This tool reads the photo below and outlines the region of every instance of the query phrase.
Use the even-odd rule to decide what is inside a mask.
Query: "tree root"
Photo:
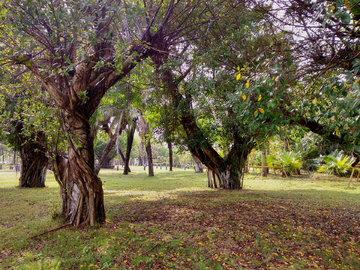
[[[32,239],[46,234],[49,233],[57,231],[63,228],[69,227],[73,225],[71,223],[67,223],[67,224],[62,225],[54,229],[47,231],[43,232],[43,233],[33,236],[27,239]]]

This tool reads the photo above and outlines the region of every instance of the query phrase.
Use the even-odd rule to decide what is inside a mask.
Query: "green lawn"
[[[173,172],[156,170],[156,177],[148,177],[142,167],[132,167],[132,172],[126,176],[115,170],[104,170],[99,174],[104,184],[107,223],[102,226],[80,230],[73,228],[66,228],[34,238],[29,238],[62,225],[60,218],[52,219],[60,210],[59,189],[51,173],[47,178],[47,188],[37,189],[16,189],[18,174],[0,172],[0,269],[282,269],[360,269],[360,184],[356,183],[347,188],[348,179],[317,174],[310,176],[304,175],[287,179],[271,176],[265,178],[253,173],[246,175],[244,190],[228,191],[207,188],[206,174],[196,174],[191,170],[177,170]]]

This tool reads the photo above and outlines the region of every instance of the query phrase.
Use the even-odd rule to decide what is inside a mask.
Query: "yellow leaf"
[[[261,93],[258,98],[258,100],[259,102],[262,98]]]
[[[312,104],[316,105],[317,103],[317,99],[315,98],[312,102]]]
[[[277,127],[278,131],[280,131],[280,127]]]
[[[89,267],[95,266],[94,265],[94,264],[90,264]]]
[[[250,80],[249,78],[246,83],[246,87],[249,88],[250,86],[249,82]]]
[[[347,8],[347,9],[351,10],[351,5],[349,5],[348,0],[345,0],[345,5]]]
[[[263,114],[264,113],[264,109],[262,108],[258,108],[259,112]]]
[[[258,111],[257,109],[254,113],[255,117],[257,116],[258,112]]]
[[[241,77],[241,73],[238,73],[236,77],[237,82]]]
[[[242,95],[243,100],[247,100],[245,99],[247,98],[245,94]]]
[[[330,8],[331,10],[335,10],[335,6],[331,6]]]

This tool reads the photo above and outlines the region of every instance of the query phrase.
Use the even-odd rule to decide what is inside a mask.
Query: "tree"
[[[138,117],[138,121],[139,125],[138,126],[140,135],[144,144],[145,144],[147,157],[148,165],[148,172],[149,176],[154,176],[153,160],[152,156],[151,139],[151,135],[149,132],[148,124],[147,123],[144,117],[140,114]]]
[[[1,48],[1,57],[8,64],[21,65],[37,77],[61,111],[64,132],[68,135],[68,177],[65,184],[66,199],[70,206],[66,216],[71,224],[94,225],[96,221],[101,223],[105,222],[105,214],[102,184],[94,169],[93,138],[91,134],[89,120],[106,92],[114,85],[128,74],[142,60],[163,53],[164,45],[171,43],[173,47],[180,43],[177,39],[182,33],[197,30],[204,22],[194,24],[188,19],[197,9],[191,4],[172,0],[165,4],[161,1],[145,1],[141,4],[112,1],[53,2],[41,1],[10,1],[2,2],[4,25],[1,40],[5,46]],[[198,11],[196,15],[201,19],[208,14]],[[130,12],[133,19],[137,16],[138,20],[129,20]],[[203,8],[205,3],[201,1],[196,4],[201,3]]]
[[[52,106],[52,102],[47,94],[33,78],[27,74],[18,74],[14,76],[4,71],[2,74],[2,84],[0,88],[0,94],[3,105],[0,109],[0,124],[2,128],[2,134],[7,133],[5,137],[15,150],[20,152],[21,164],[19,183],[19,187],[45,187],[46,176],[48,161],[51,157],[50,153],[55,146],[56,135],[51,135],[59,133],[59,125],[55,110]]]
[[[128,122],[127,135],[126,153],[125,158],[124,170],[123,174],[126,175],[130,172],[130,168],[129,166],[131,151],[133,147],[133,143],[135,131],[137,123],[137,118],[133,118]]]

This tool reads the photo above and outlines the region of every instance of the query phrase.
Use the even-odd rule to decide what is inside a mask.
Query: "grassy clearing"
[[[347,179],[331,177],[319,174],[287,179],[272,177],[264,178],[252,173],[245,177],[245,190],[237,191],[215,190],[206,188],[206,174],[195,174],[192,170],[171,172],[157,169],[155,177],[148,177],[141,167],[135,168],[128,177],[115,170],[105,170],[100,173],[104,184],[107,222],[103,227],[80,229],[68,228],[33,239],[28,238],[61,225],[61,220],[51,218],[60,208],[59,190],[51,174],[48,175],[47,189],[17,189],[16,173],[0,173],[0,253],[0,268],[7,269],[282,269],[360,269],[360,186],[356,183],[347,188]]]

